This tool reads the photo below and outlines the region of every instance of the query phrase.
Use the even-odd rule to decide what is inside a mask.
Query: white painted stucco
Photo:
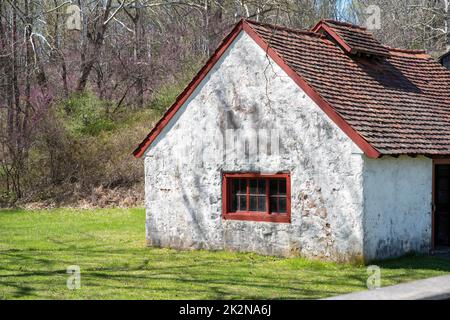
[[[147,238],[149,245],[189,249],[194,248],[237,250],[287,256],[300,254],[304,256],[340,261],[361,260],[363,252],[363,178],[364,156],[360,150],[293,81],[281,68],[268,58],[264,51],[246,34],[242,32],[164,130],[145,153],[147,225]],[[224,221],[221,216],[222,205],[221,192],[221,173],[228,172],[260,171],[265,172],[289,171],[291,175],[291,204],[292,222],[288,224],[259,222]],[[280,151],[278,155],[266,151],[246,158],[236,142],[236,150],[224,154],[223,145],[227,133],[231,129],[239,129],[237,135],[251,138],[257,130],[278,130]],[[276,145],[272,135],[271,147]]]
[[[363,224],[364,232],[364,255],[367,260],[380,259],[398,256],[412,252],[427,253],[431,246],[431,232],[432,218],[431,214],[432,194],[432,160],[425,157],[415,158],[404,156],[398,158],[386,157],[379,159],[364,159],[364,220]]]

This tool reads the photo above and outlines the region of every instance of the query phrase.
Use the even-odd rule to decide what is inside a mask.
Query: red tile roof
[[[312,30],[315,32],[319,32],[328,35],[331,39],[335,40],[338,44],[342,45],[343,49],[352,54],[363,53],[371,55],[384,56],[389,56],[390,54],[388,49],[374,38],[372,34],[367,31],[366,28],[342,22],[331,20],[321,20]]]
[[[450,72],[429,56],[419,51],[411,51],[388,48],[389,56],[381,58],[349,55],[334,43],[326,38],[285,28],[248,21],[252,29],[265,40],[294,71],[300,75],[330,104],[332,108],[368,142],[382,154],[398,155],[405,154],[450,155]],[[345,26],[346,30],[356,30],[352,36],[354,38],[361,34],[361,28]]]
[[[328,20],[321,21],[312,31],[303,31],[246,20],[241,21],[225,39],[206,64],[135,151],[133,155],[140,157],[159,134],[239,33],[244,30],[263,48],[355,143],[370,157],[375,158],[381,155],[435,155],[450,156],[450,72],[422,51],[412,51],[389,48],[382,45],[371,36],[364,28]]]

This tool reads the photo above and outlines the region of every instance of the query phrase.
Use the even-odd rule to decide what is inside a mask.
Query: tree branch
[[[106,26],[117,14],[124,6],[125,5],[125,1],[122,1],[118,0],[120,4],[119,6],[112,14],[104,23],[104,26]],[[131,1],[133,2],[135,0]]]
[[[72,1],[69,0],[56,7],[48,10],[44,12],[46,13],[50,13],[57,10],[62,7],[68,4],[72,4]]]

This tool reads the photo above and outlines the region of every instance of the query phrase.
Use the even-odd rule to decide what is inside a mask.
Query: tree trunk
[[[134,21],[135,40],[134,43],[134,56],[135,66],[142,62],[142,42],[141,44],[143,31],[142,28],[142,21],[141,8],[136,5],[136,15]],[[141,108],[144,106],[144,82],[141,71],[139,71],[137,77],[136,83],[137,99],[137,103],[138,107]]]
[[[85,90],[89,76],[93,68],[94,64],[98,61],[99,53],[102,47],[105,33],[107,28],[107,22],[111,9],[111,0],[107,0],[104,9],[103,13],[101,17],[97,17],[94,22],[94,27],[90,34],[88,30],[88,39],[89,44],[86,44],[86,47],[81,51],[87,52],[83,58],[82,54],[82,60],[80,76],[78,82],[76,90],[79,92],[83,92]]]
[[[444,0],[445,8],[445,29],[447,34],[446,35],[446,47],[447,51],[450,51],[450,0]]]

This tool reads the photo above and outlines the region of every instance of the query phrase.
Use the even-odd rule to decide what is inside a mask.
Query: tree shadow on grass
[[[220,299],[232,298],[265,299],[272,297],[279,299],[316,298],[342,292],[341,286],[353,287],[345,281],[345,276],[339,277],[332,275],[309,279],[303,274],[302,270],[292,271],[286,275],[280,275],[275,272],[270,274],[265,270],[253,270],[254,274],[248,272],[254,267],[250,262],[238,260],[224,266],[213,268],[214,261],[212,257],[208,257],[208,261],[193,263],[191,259],[184,262],[175,261],[178,255],[175,251],[170,258],[174,259],[172,266],[169,259],[165,265],[158,266],[144,263],[129,265],[125,265],[126,256],[120,265],[111,266],[106,262],[93,267],[82,267],[82,276],[89,280],[90,287],[97,287],[99,292],[108,288],[120,293],[125,288],[132,290],[142,290],[143,294],[148,290],[158,291],[165,297],[173,290],[173,297],[179,296],[187,298],[205,297]],[[12,297],[17,298],[29,296],[36,290],[35,285],[40,288],[46,280],[49,284],[56,277],[61,277],[61,285],[64,286],[67,275],[65,269],[57,268],[50,268],[49,261],[36,257],[37,252],[24,250],[19,252],[15,250],[8,254],[8,268],[0,264],[1,287],[10,287]],[[55,260],[51,263],[56,266],[61,265],[62,261],[55,256]],[[27,265],[27,270],[21,270],[21,266]],[[46,296],[45,291],[38,296]],[[195,251],[190,255],[197,255]],[[115,250],[122,253],[124,250]],[[295,278],[297,273],[300,279]],[[355,285],[355,290],[360,286]]]
[[[33,248],[1,250],[0,255],[5,256],[4,263],[0,264],[0,287],[6,288],[12,298],[32,297],[45,297],[47,292],[41,292],[41,286],[53,291],[56,282],[51,280],[61,276],[61,286],[65,286],[66,270],[61,266],[70,265],[73,256],[78,259],[87,290],[85,294],[89,296],[102,295],[106,298],[117,298],[118,296],[175,299],[181,298],[238,299],[316,299],[365,289],[367,276],[365,267],[354,267],[346,265],[319,268],[313,263],[296,268],[276,262],[281,260],[270,260],[263,257],[252,259],[247,255],[225,256],[221,253],[194,251],[168,251],[167,249],[123,248],[110,249],[92,245],[79,245],[75,250],[70,246],[66,248],[58,247],[52,249],[38,250]],[[438,257],[420,256],[411,256],[398,259],[376,262],[382,269],[392,271],[383,275],[383,279],[396,282],[422,277],[431,271],[450,273],[450,261]]]
[[[322,280],[303,280],[296,282],[292,277],[266,276],[255,276],[250,279],[243,279],[240,277],[234,277],[223,272],[209,275],[209,279],[203,276],[186,275],[186,272],[178,274],[172,274],[164,273],[141,275],[129,274],[131,270],[124,270],[121,272],[116,270],[114,274],[106,272],[90,272],[88,275],[92,282],[91,286],[97,286],[103,289],[106,287],[119,288],[114,286],[110,286],[107,281],[102,281],[102,279],[111,281],[110,283],[119,282],[130,283],[130,281],[139,279],[138,283],[157,284],[156,289],[154,285],[147,286],[133,286],[133,290],[147,290],[162,291],[166,294],[171,290],[179,295],[195,299],[200,295],[206,295],[210,298],[219,299],[226,299],[232,297],[243,299],[268,299],[272,296],[277,299],[292,299],[307,298],[311,299],[338,294],[343,292],[361,289],[364,282],[360,278],[358,285],[351,285],[342,280],[344,279],[330,276]],[[324,287],[332,287],[332,289]]]
[[[11,282],[1,280],[0,283],[0,288],[3,287],[11,287],[15,289],[15,291],[11,294],[15,298],[22,298],[26,296],[29,296],[34,294],[35,290],[33,287],[25,285],[19,284],[20,283],[9,281]]]
[[[450,273],[450,260],[437,256],[415,255],[410,255],[399,258],[373,262],[372,264],[377,265],[385,269],[403,269],[426,270],[437,271],[442,272],[446,272]]]

